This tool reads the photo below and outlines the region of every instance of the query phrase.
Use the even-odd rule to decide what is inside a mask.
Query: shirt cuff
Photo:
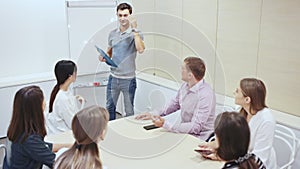
[[[163,126],[162,125],[163,128],[168,130],[171,131],[172,129],[172,124],[166,120],[165,119]]]

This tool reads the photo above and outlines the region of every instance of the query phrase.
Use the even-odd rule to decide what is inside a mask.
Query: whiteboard
[[[68,22],[70,41],[70,52],[71,58],[77,62],[78,68],[78,74],[89,74],[101,71],[108,71],[109,67],[103,63],[98,62],[98,55],[99,55],[94,46],[96,45],[106,51],[107,47],[107,41],[109,32],[117,26],[116,22],[116,18],[115,5],[107,6],[103,6],[85,7],[85,3],[81,3],[80,6],[76,6],[68,7],[67,11],[68,15]]]
[[[46,1],[26,0],[17,0],[11,1],[7,0],[1,2],[0,18],[1,22],[0,33],[0,55],[1,59],[0,66],[0,78],[2,79],[15,77],[15,79],[24,76],[39,74],[46,72],[53,72],[53,68],[57,60],[64,58],[70,58],[69,53],[67,22],[65,8],[65,0]]]

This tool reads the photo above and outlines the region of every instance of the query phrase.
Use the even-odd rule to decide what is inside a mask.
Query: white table
[[[128,117],[109,122],[108,129],[105,139],[99,144],[100,150],[100,155],[103,165],[107,166],[110,169],[187,169],[206,168],[217,169],[222,167],[223,163],[221,162],[213,161],[205,159],[195,151],[194,150],[202,141],[195,137],[187,134],[181,134],[168,132],[162,128],[150,130],[146,130],[142,127],[151,123],[150,121],[138,121],[133,119],[133,117]],[[69,131],[58,135],[54,135],[46,137],[47,141],[55,143],[73,143],[74,139],[71,131]]]

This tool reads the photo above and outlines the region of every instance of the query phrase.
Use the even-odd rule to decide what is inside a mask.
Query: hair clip
[[[247,160],[254,155],[252,154],[248,153],[246,154],[242,157],[240,157],[236,160],[235,161],[235,162],[240,164]]]
[[[80,144],[78,144],[74,147],[79,150],[80,150],[82,145]]]

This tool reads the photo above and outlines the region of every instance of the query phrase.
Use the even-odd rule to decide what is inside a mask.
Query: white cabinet
[[[176,91],[153,83],[149,83],[148,81],[137,79],[137,88],[135,96],[135,104],[134,102],[135,110],[135,114],[152,110],[156,110],[160,109],[176,95]],[[85,106],[95,105],[95,104],[106,108],[106,86],[101,86],[101,85],[97,87],[89,86],[88,85],[101,80],[107,78],[108,74],[103,74],[101,75],[97,75],[97,78],[93,75],[86,76],[82,76],[78,77],[75,85],[74,92],[79,95],[83,96],[87,101]],[[123,102],[123,97],[121,93],[117,105],[117,111],[124,115],[125,115],[124,107]]]

